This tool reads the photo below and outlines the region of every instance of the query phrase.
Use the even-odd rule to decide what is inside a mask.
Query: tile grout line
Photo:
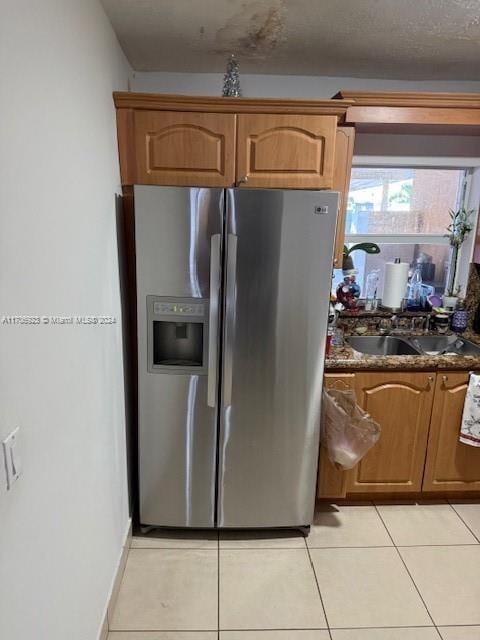
[[[145,630],[146,629],[117,629],[109,631],[110,634],[151,634],[180,633],[182,634],[215,633],[215,630],[209,629],[200,629],[196,630],[190,629],[180,629],[176,628],[170,629],[161,628]],[[264,628],[253,627],[249,628],[231,628],[221,629],[222,632],[233,632],[240,633],[256,631],[261,633],[272,631],[327,631],[326,627],[294,627],[286,629],[282,627],[272,627]],[[414,629],[431,629],[436,627],[433,625],[402,625],[397,627],[385,626],[357,627],[331,627],[332,631],[357,630],[381,630]],[[479,625],[459,624],[461,625],[443,625],[439,628],[455,628],[460,627],[468,629]]]
[[[203,546],[159,546],[155,545],[153,546],[134,546],[130,547],[130,550],[138,551],[149,550],[157,550],[162,551],[166,550],[183,551],[208,551],[215,552],[219,545],[202,547]]]
[[[304,541],[305,547],[310,564],[313,574],[319,596],[327,627],[327,629],[330,640],[333,640],[327,615],[325,606],[321,592],[319,582],[316,573],[313,561],[312,560],[309,547],[307,541],[307,539],[304,535]]]
[[[395,550],[403,565],[414,586],[429,617],[437,633],[441,639],[442,637],[432,616],[418,587],[415,582],[412,575],[405,562],[401,554],[399,549],[396,544],[378,508],[376,503],[373,503],[374,508],[384,527],[388,535],[391,540]]]
[[[443,625],[439,625],[439,628],[455,628],[459,627],[466,628],[477,627],[480,625],[474,624],[468,624],[462,623],[464,624],[453,624]]]
[[[463,518],[455,508],[455,507],[448,499],[448,503],[455,513],[465,526],[470,532],[478,543],[480,543],[480,539],[476,534],[465,521]]]
[[[251,632],[255,631],[260,633],[274,631],[287,631],[291,632],[295,631],[329,631],[324,627],[290,627],[286,628],[282,627],[267,627],[269,628],[261,627],[252,627],[250,628],[231,628],[221,629],[222,632],[229,632],[242,633]],[[430,627],[423,627],[426,628],[432,628]],[[389,629],[392,627],[386,627]]]
[[[283,547],[269,546],[235,547],[221,547],[226,551],[234,551],[239,552],[256,550],[265,551],[294,551],[302,550],[303,547]],[[308,549],[315,550],[348,549],[390,549],[397,545],[392,544],[390,545],[352,545],[330,546],[312,546]],[[137,548],[133,547],[132,550],[137,551],[197,551],[214,553],[218,549],[208,548],[200,548],[190,547],[186,548],[166,547],[147,547]],[[406,544],[398,545],[399,548],[414,548],[437,547],[479,547],[479,542],[470,542],[472,543],[428,544]]]
[[[118,633],[128,634],[133,633],[162,633],[160,634],[169,633],[216,633],[215,629],[166,629],[110,629],[109,634]],[[230,631],[230,629],[227,630]]]
[[[317,547],[313,546],[309,549],[318,550],[345,549],[390,549],[398,545],[392,544],[390,545],[351,545],[333,546]],[[479,546],[477,542],[472,542],[470,543],[438,544],[403,544],[397,546],[400,548],[413,548],[436,547],[442,547],[446,546],[451,547],[477,547]],[[268,549],[273,549],[273,547],[269,547]],[[285,548],[281,549],[285,551]]]
[[[423,629],[436,629],[435,625],[420,625],[413,625],[387,626],[379,626],[357,627],[331,627],[334,631],[338,630],[342,631],[347,630],[384,630]],[[467,625],[470,626],[476,626],[474,625]]]

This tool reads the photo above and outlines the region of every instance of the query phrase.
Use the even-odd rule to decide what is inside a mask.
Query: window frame
[[[446,157],[442,158],[424,157],[370,156],[354,156],[352,160],[352,171],[356,168],[394,168],[427,169],[445,169],[460,170],[464,172],[462,184],[457,194],[456,210],[461,207],[472,208],[472,196],[478,189],[480,158],[467,157],[463,158]],[[449,238],[442,234],[344,234],[344,245],[366,242],[374,242],[378,244],[430,244],[440,246],[449,246]],[[473,229],[460,249],[459,253],[457,273],[454,286],[461,285],[464,292],[467,285],[468,271],[463,264],[468,254],[470,263],[473,251],[474,242],[477,232],[478,217],[476,216]],[[477,186],[472,188],[474,181]]]
[[[473,172],[472,159],[457,159],[449,158],[449,163],[439,161],[447,159],[430,159],[431,163],[427,162],[427,158],[422,158],[422,163],[418,164],[420,159],[391,157],[380,158],[376,156],[369,157],[353,157],[352,172],[356,168],[366,168],[377,169],[394,168],[425,169],[450,169],[464,172],[462,184],[457,194],[456,209],[466,205],[469,199],[470,184]],[[345,233],[344,239],[345,245],[363,242],[374,242],[378,244],[422,244],[449,245],[449,238],[444,236],[447,232],[445,228],[445,234],[369,234],[351,234]],[[468,160],[468,167],[461,162],[457,164],[458,160]]]

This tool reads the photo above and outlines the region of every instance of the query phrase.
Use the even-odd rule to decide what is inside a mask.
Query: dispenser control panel
[[[165,302],[155,302],[153,306],[153,313],[159,315],[174,315],[197,316],[204,316],[205,310],[205,306],[203,303]]]

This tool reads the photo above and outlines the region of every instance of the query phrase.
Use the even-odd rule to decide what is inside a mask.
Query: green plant
[[[351,254],[355,251],[361,250],[368,254],[380,254],[380,247],[376,243],[370,242],[364,242],[355,244],[349,248],[347,245],[344,245],[343,252],[343,264],[342,266],[343,270],[354,270],[353,260]]]
[[[473,230],[473,223],[472,218],[475,213],[474,209],[468,210],[463,207],[455,211],[450,208],[449,213],[452,222],[447,226],[447,233],[445,237],[449,238],[449,242],[451,247],[451,258],[450,267],[447,284],[445,291],[446,296],[454,296],[458,294],[455,288],[455,281],[457,272],[459,252],[460,248],[466,237]]]
[[[358,243],[349,248],[345,244],[343,250],[343,256],[347,257],[354,251],[358,250],[362,250],[368,254],[380,254],[380,247],[376,243],[370,242],[365,242],[363,243]]]
[[[451,294],[449,294],[455,297],[459,297],[461,293],[462,289],[462,285],[457,285],[453,290]]]
[[[391,195],[389,199],[389,204],[398,203],[403,203],[407,204],[410,203],[413,191],[413,185],[405,183],[401,185],[400,191],[396,193]]]

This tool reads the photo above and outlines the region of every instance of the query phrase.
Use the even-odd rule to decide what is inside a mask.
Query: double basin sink
[[[366,355],[422,356],[456,355],[480,355],[480,346],[463,338],[454,335],[446,336],[406,336],[402,337],[390,336],[351,336],[346,338],[346,342],[356,351]]]

